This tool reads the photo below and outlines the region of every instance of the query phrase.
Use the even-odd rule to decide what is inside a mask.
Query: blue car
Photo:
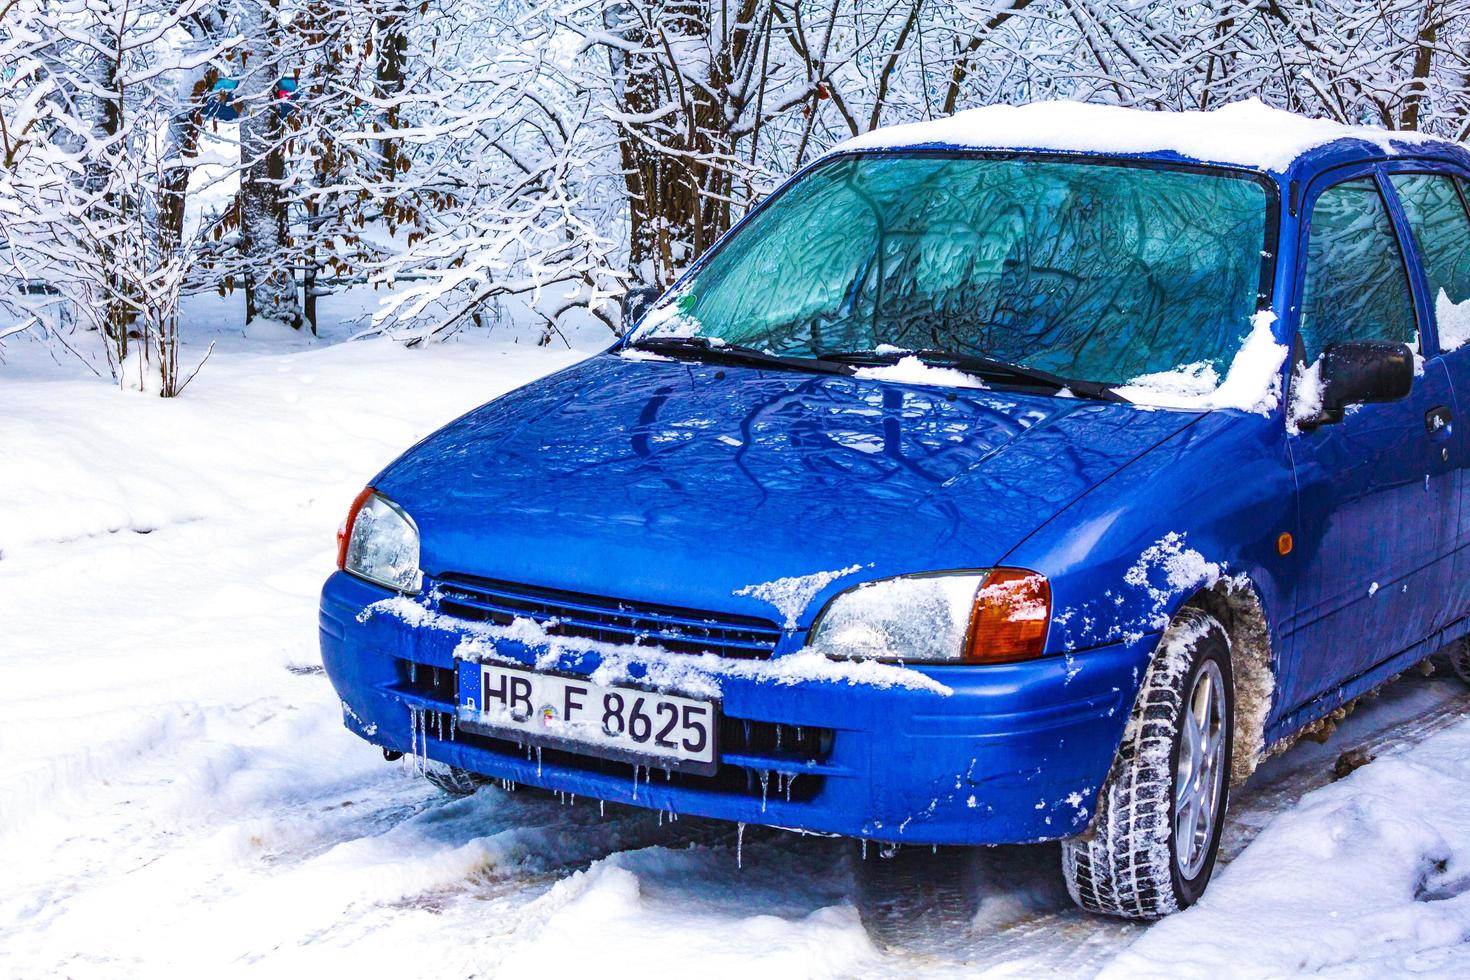
[[[941,122],[879,131],[830,151],[785,182],[657,298],[630,293],[625,337],[602,354],[485,404],[426,438],[379,473],[352,505],[319,610],[322,656],[350,730],[395,757],[412,752],[445,790],[462,793],[493,779],[677,813],[897,844],[980,845],[1060,841],[1066,884],[1085,910],[1154,919],[1196,902],[1212,873],[1230,792],[1268,755],[1329,726],[1360,697],[1442,649],[1464,677],[1470,605],[1470,425],[1470,216],[1470,154],[1450,143],[1311,122],[1248,103],[1208,113],[1165,114],[1053,104],[978,110]]]

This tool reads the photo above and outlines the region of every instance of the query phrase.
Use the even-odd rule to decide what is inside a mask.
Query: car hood
[[[430,575],[452,572],[650,602],[771,617],[773,594],[808,593],[803,626],[827,595],[872,577],[993,565],[1061,508],[1197,418],[1197,414],[986,389],[948,389],[839,375],[820,375],[685,362],[638,360],[606,353],[484,405],[425,439],[381,474],[374,484],[411,514],[421,531],[423,568]],[[786,579],[786,588],[749,588]]]

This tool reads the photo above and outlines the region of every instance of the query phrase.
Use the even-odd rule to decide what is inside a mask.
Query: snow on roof
[[[1039,102],[1021,106],[995,105],[963,111],[944,119],[879,128],[839,144],[830,152],[937,145],[970,148],[1051,150],[1077,152],[1134,154],[1170,151],[1191,159],[1282,172],[1306,151],[1342,139],[1360,139],[1376,145],[1391,154],[1407,144],[1453,145],[1417,132],[1397,132],[1371,126],[1349,126],[1325,120],[1308,118],[1268,106],[1254,98],[1207,111],[1153,111],[1066,101]]]

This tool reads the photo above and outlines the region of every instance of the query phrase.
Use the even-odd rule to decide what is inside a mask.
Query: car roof
[[[1415,132],[1398,132],[1370,126],[1352,126],[1282,111],[1252,99],[1205,111],[1155,111],[1063,101],[1041,102],[1018,106],[996,105],[963,111],[948,118],[879,128],[835,146],[828,155],[867,151],[937,149],[973,149],[1164,160],[1248,169],[1287,179],[1308,178],[1328,168],[1361,161],[1402,157],[1443,159],[1470,167],[1470,155],[1461,144]]]

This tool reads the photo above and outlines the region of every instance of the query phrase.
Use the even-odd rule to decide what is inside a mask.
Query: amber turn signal
[[[337,535],[337,568],[344,571],[348,544],[354,523],[361,509],[372,495],[374,491],[372,487],[367,487],[360,492],[352,502],[345,520],[338,530]]]
[[[1043,652],[1050,618],[1051,598],[1049,583],[1045,576],[1023,569],[997,568],[992,571],[977,594],[970,624],[965,661],[974,664],[1006,663],[1039,657]]]

